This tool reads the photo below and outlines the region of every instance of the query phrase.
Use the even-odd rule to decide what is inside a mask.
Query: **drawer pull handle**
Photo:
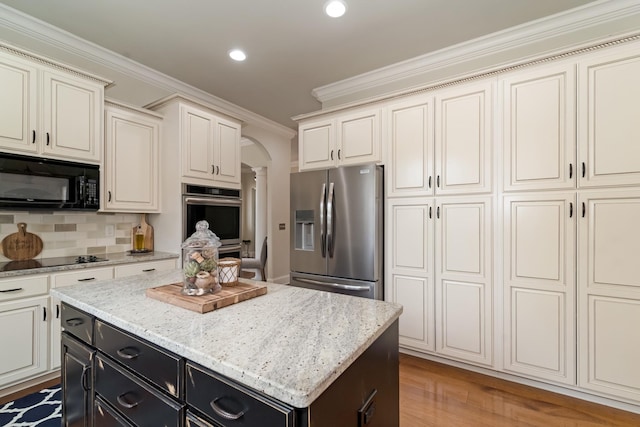
[[[88,278],[78,279],[79,282],[82,282],[95,280],[95,277],[92,277]]]
[[[84,323],[84,320],[80,318],[71,318],[66,321],[66,324],[73,327],[81,325]]]
[[[13,289],[0,290],[0,292],[4,293],[15,292],[23,290],[23,288],[11,288]]]
[[[134,347],[125,347],[116,351],[117,355],[124,359],[131,360],[136,358],[140,355],[140,351]]]
[[[219,397],[210,402],[210,405],[216,414],[223,418],[227,419],[228,420],[236,420],[242,417],[246,412],[246,410],[244,410],[236,414],[231,413],[226,411],[219,406],[218,406],[216,402],[220,400],[222,398]]]
[[[129,409],[131,409],[137,406],[140,402],[131,402],[124,398],[128,394],[135,394],[132,392],[125,392],[117,397],[117,402],[123,407]]]
[[[151,272],[156,270],[155,268],[151,268],[149,269],[144,269],[141,271],[146,272]]]

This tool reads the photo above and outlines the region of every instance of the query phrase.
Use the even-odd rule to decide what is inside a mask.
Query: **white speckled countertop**
[[[67,303],[236,381],[298,408],[307,407],[401,315],[402,307],[396,304],[269,283],[267,294],[205,314],[201,314],[146,297],[144,292],[147,288],[181,281],[181,269],[54,289],[50,293]]]
[[[93,268],[141,262],[155,261],[167,259],[176,259],[180,256],[176,253],[156,252],[132,255],[126,252],[118,253],[97,254],[95,255],[108,259],[105,261],[55,266],[34,268],[20,268],[21,263],[28,265],[31,263],[37,263],[39,259],[24,261],[18,261],[0,262],[0,278],[39,274],[46,274],[55,272],[77,270],[89,268]]]

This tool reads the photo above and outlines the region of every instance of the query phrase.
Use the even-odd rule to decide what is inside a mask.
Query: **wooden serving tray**
[[[219,292],[197,296],[188,296],[181,293],[183,286],[181,282],[146,289],[146,296],[158,300],[165,302],[193,311],[200,313],[205,313],[243,301],[268,293],[266,285],[240,283],[231,287],[227,287],[223,286]]]

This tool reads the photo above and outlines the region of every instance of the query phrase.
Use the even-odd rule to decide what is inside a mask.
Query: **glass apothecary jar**
[[[183,286],[182,293],[185,295],[202,295],[216,292],[221,289],[218,276],[218,249],[221,245],[220,240],[209,228],[209,223],[203,220],[196,223],[196,231],[182,243],[183,275]]]

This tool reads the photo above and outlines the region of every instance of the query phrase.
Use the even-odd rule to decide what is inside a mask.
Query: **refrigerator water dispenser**
[[[314,210],[295,210],[295,250],[305,250],[314,251],[314,230],[315,226],[314,215]]]

